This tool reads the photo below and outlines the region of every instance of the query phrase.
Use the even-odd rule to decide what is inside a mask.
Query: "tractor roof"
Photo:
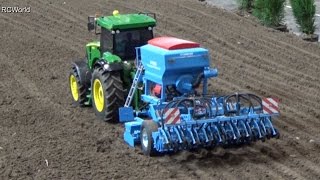
[[[97,24],[109,30],[125,29],[129,29],[145,27],[152,26],[152,27],[156,25],[156,20],[153,18],[147,15],[143,14],[116,14],[112,16],[104,16],[97,19]]]

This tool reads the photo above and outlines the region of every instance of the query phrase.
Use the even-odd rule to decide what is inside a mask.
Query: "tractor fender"
[[[101,67],[106,71],[116,71],[123,70],[123,68],[122,63],[108,63],[102,60],[98,61],[96,61],[94,65],[94,68]]]
[[[73,62],[72,61],[72,66],[75,67],[79,75],[79,79],[81,84],[86,85],[84,86],[89,87],[91,82],[91,78],[92,74],[89,68],[88,68],[86,60],[81,60]]]

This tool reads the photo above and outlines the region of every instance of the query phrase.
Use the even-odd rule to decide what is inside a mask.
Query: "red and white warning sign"
[[[268,114],[280,113],[279,108],[279,99],[275,98],[263,98],[262,101],[263,109],[263,113]]]
[[[179,108],[168,108],[170,109],[165,109],[163,113],[164,113],[164,117],[163,117],[165,121],[165,124],[177,124],[181,122],[180,117],[180,112]]]

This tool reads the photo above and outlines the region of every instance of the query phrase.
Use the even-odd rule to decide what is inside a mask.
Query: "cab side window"
[[[111,33],[111,32],[104,28],[102,28],[101,31],[100,41],[101,55],[105,52],[109,51],[110,52],[112,51],[113,37]]]

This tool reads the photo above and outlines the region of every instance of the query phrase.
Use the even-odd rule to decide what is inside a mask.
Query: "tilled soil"
[[[305,42],[293,35],[279,32],[261,26],[251,18],[243,17],[206,5],[195,0],[124,0],[94,0],[90,1],[80,0],[65,1],[21,0],[3,0],[1,6],[31,6],[31,14],[10,14],[0,13],[0,64],[0,179],[168,179],[320,179],[320,103],[320,54],[319,45]],[[220,76],[210,82],[211,91],[219,93],[251,92],[261,96],[275,96],[281,99],[281,117],[274,121],[281,134],[281,138],[268,141],[264,143],[260,142],[244,147],[227,149],[217,148],[210,151],[201,149],[195,152],[181,152],[177,154],[151,158],[143,156],[139,148],[130,148],[123,142],[123,124],[109,124],[99,121],[91,108],[78,108],[72,106],[67,79],[71,61],[84,56],[84,44],[96,38],[86,31],[87,16],[97,12],[110,13],[117,8],[122,14],[140,11],[151,11],[157,14],[158,24],[156,31],[157,35],[170,35],[199,42],[211,52],[212,66],[218,66]]]

